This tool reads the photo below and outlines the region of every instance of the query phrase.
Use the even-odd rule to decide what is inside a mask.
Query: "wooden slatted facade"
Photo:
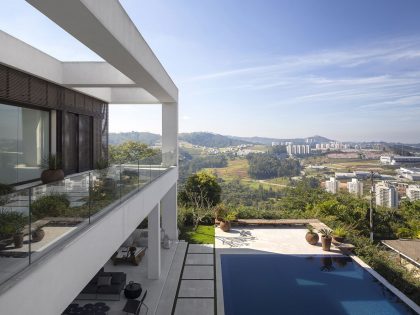
[[[88,144],[90,152],[86,152],[87,148],[81,148],[84,155],[91,156],[91,161],[89,166],[84,162],[80,167],[80,171],[89,168],[93,168],[95,161],[101,158],[107,158],[108,154],[108,104],[100,100],[84,94],[47,81],[41,79],[9,67],[0,64],[0,102],[9,105],[21,106],[46,110],[57,110],[57,144],[56,142],[57,153],[61,154],[65,164],[66,160],[73,166],[75,161],[68,161],[71,158],[66,149],[65,139],[69,136],[68,132],[75,132],[75,130],[65,128],[65,119],[67,115],[74,114],[80,116],[81,123],[85,124],[88,120],[91,125],[77,128],[83,130],[84,134],[83,142]],[[64,165],[66,174],[79,170],[69,169]],[[85,139],[88,134],[90,139]]]

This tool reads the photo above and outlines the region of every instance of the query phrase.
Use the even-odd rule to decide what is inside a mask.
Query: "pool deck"
[[[305,237],[307,230],[304,226],[294,226],[288,227],[283,225],[278,227],[260,226],[235,226],[228,232],[224,232],[217,227],[215,233],[216,238],[215,249],[216,270],[217,312],[218,315],[224,315],[223,287],[222,280],[220,254],[277,254],[300,255],[323,255],[330,256],[343,254],[332,244],[330,252],[323,251],[320,242],[316,245],[311,245],[306,242]],[[353,260],[363,267],[402,300],[420,314],[420,308],[373,270],[356,256],[352,256]],[[321,222],[314,224],[310,223],[316,229],[327,227]]]

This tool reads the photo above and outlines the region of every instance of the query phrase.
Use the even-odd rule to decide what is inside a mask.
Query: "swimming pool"
[[[274,254],[220,254],[221,259],[224,306],[226,315],[266,315],[289,314],[293,315],[306,314],[315,315],[319,314],[344,315],[371,315],[382,314],[386,315],[415,314],[413,310],[403,303],[399,298],[386,288],[375,278],[350,258],[342,256],[298,256]]]

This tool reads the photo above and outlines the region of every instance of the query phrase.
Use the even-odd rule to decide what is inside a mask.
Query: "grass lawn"
[[[207,226],[203,225],[199,225],[196,231],[193,231],[193,227],[187,227],[182,233],[180,237],[182,239],[183,239],[188,242],[194,244],[214,244],[215,242],[215,228],[213,225]]]
[[[248,161],[245,159],[238,159],[234,160],[230,160],[228,161],[228,165],[227,167],[219,168],[209,168],[208,170],[217,174],[217,176],[224,179],[224,180],[243,179],[250,179],[250,178],[248,174],[248,166],[249,168]]]
[[[271,187],[274,190],[279,190],[283,187],[276,186],[278,185],[273,185],[268,182],[260,181],[250,178],[248,174],[248,169],[249,167],[248,160],[244,159],[237,159],[235,160],[229,160],[227,167],[219,168],[208,168],[207,170],[211,172],[216,174],[220,178],[226,181],[230,181],[240,179],[241,183],[250,187],[254,189],[258,189],[260,185],[261,186],[268,191]]]

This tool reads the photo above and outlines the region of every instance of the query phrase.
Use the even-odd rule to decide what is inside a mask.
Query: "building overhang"
[[[143,38],[121,5],[117,0],[96,1],[86,0],[28,0],[26,1],[106,61],[100,62],[69,62],[61,61],[0,30],[0,62],[6,65],[54,83],[78,90],[111,104],[138,104],[169,103],[178,101],[178,89]]]

